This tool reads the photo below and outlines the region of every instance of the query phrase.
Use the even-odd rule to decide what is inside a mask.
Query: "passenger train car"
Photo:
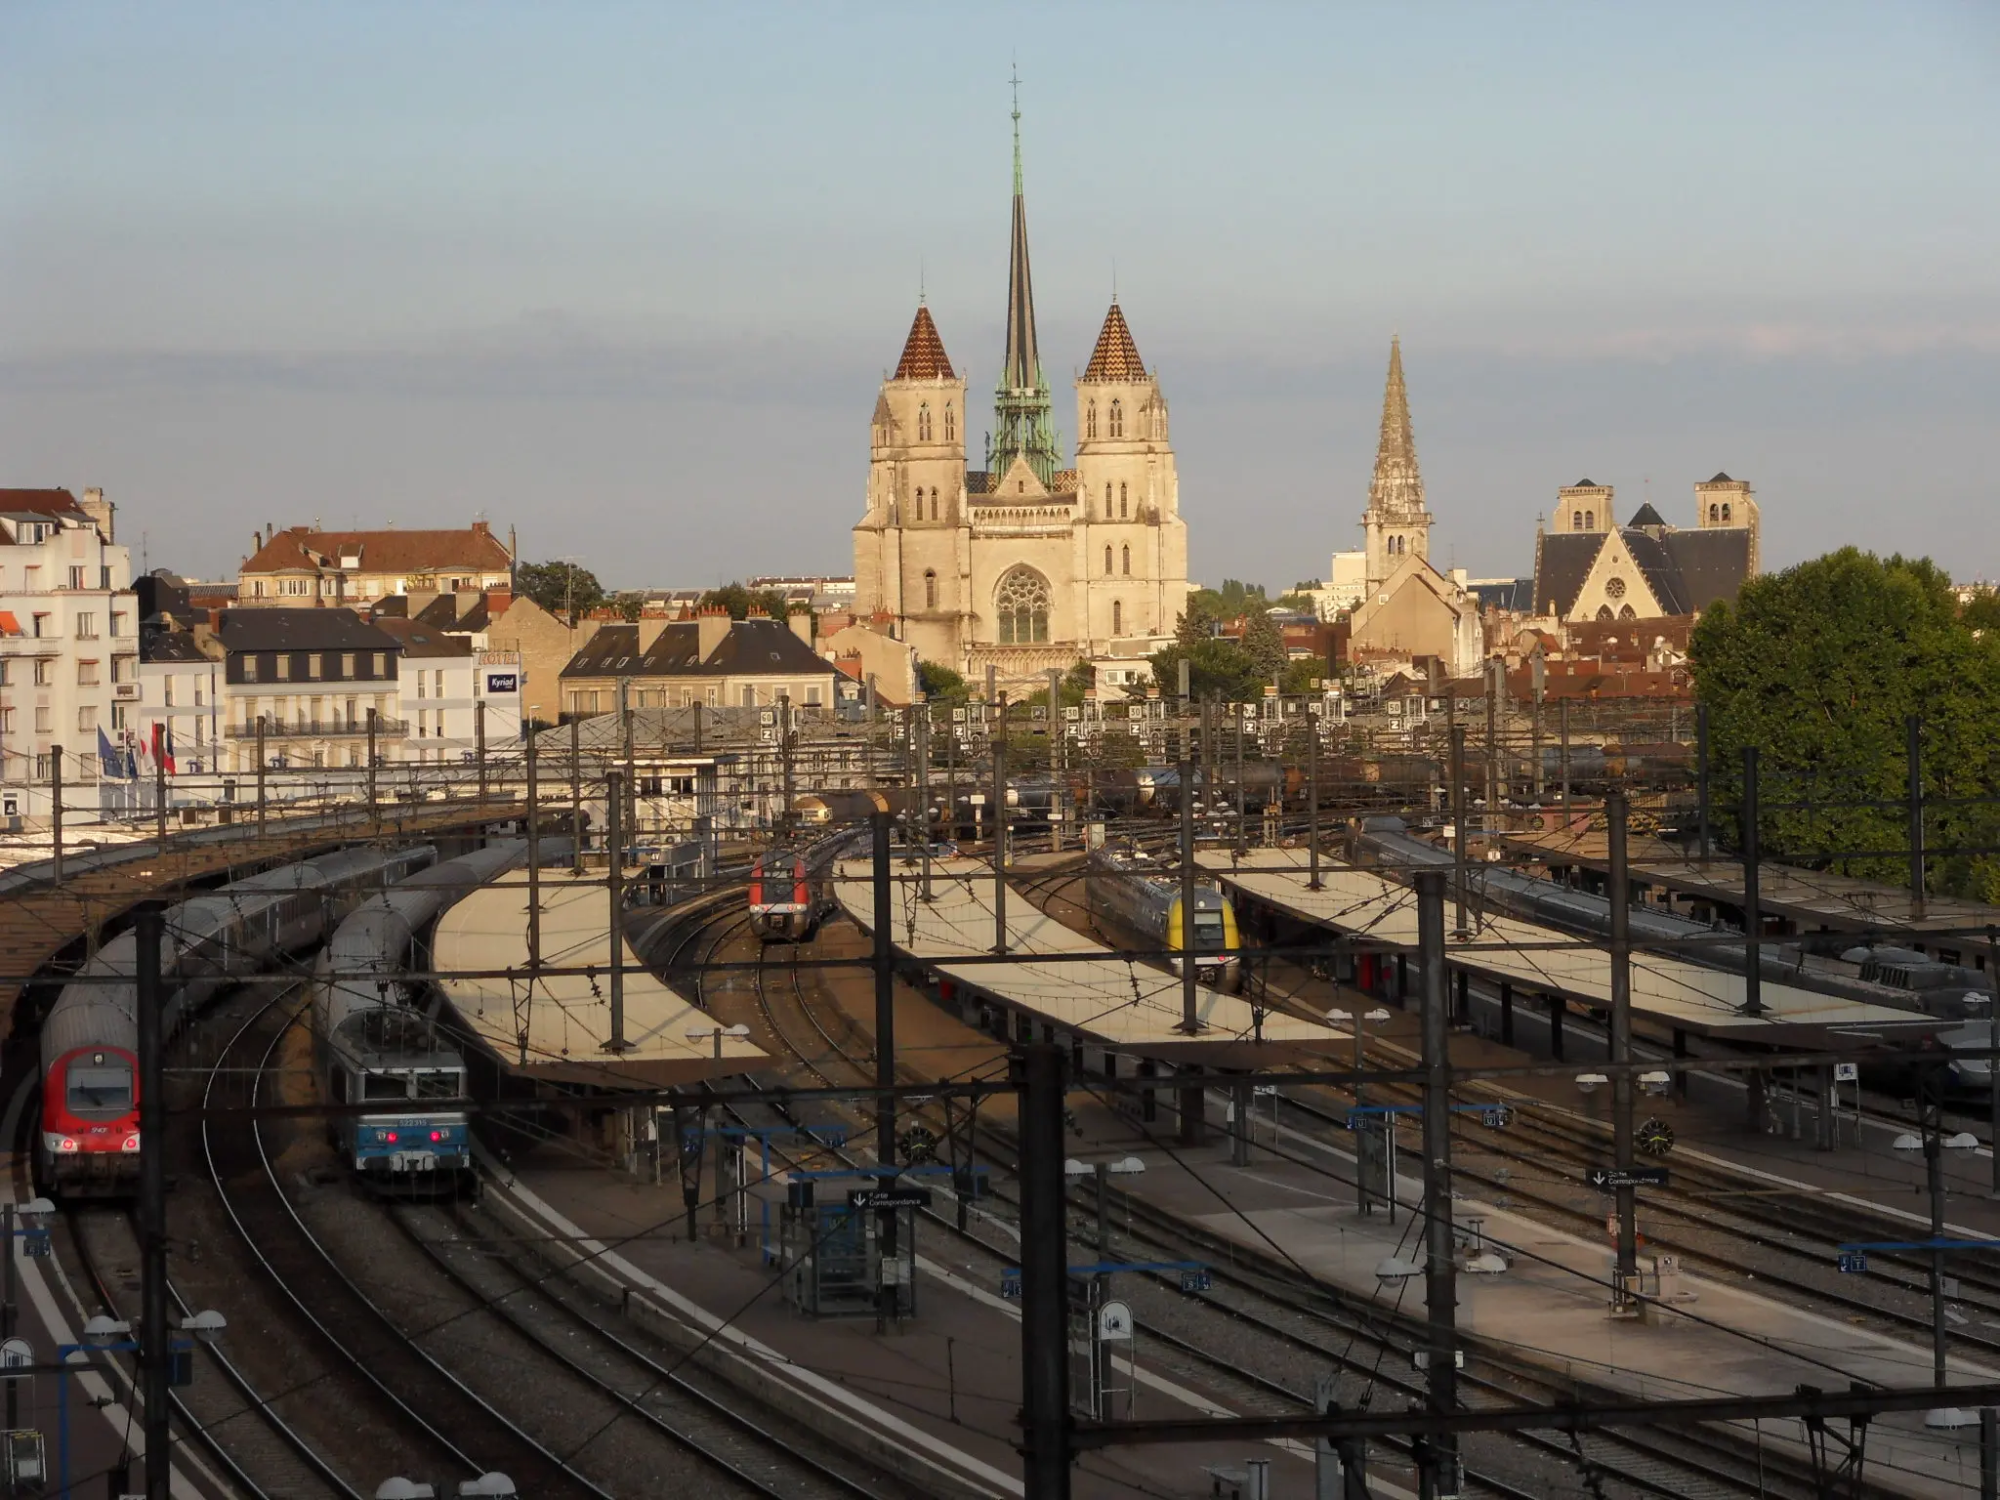
[[[1182,953],[1193,946],[1198,980],[1211,987],[1234,992],[1241,987],[1241,958],[1225,950],[1240,948],[1240,933],[1231,900],[1204,877],[1194,890],[1193,944],[1186,942],[1181,883],[1178,874],[1131,845],[1106,845],[1089,854],[1085,881],[1088,903],[1093,911],[1107,912],[1162,948]],[[1176,973],[1182,972],[1183,958],[1171,960]]]
[[[331,1116],[328,1131],[346,1166],[373,1184],[402,1187],[418,1184],[441,1191],[476,1188],[469,1135],[467,1065],[457,1041],[423,1003],[429,986],[394,979],[397,973],[422,967],[420,950],[439,915],[471,889],[488,883],[525,860],[526,842],[512,839],[434,865],[369,898],[342,921],[318,959],[314,991],[316,1059],[328,1101],[381,1106],[361,1113]]]
[[[836,910],[832,876],[837,860],[859,853],[866,835],[847,830],[804,843],[788,844],[767,852],[752,867],[748,892],[751,931],[762,940],[800,942],[810,937],[822,919]]]
[[[57,997],[40,1030],[41,1132],[35,1160],[40,1181],[50,1192],[64,1197],[119,1196],[135,1191],[143,1146],[138,1123],[136,976],[138,955],[137,932],[129,930],[108,942]],[[265,872],[171,907],[165,914],[160,963],[165,999],[161,1036],[171,1036],[185,1016],[221,988],[318,941],[371,893],[431,863],[435,850],[423,847],[401,851],[347,850]]]

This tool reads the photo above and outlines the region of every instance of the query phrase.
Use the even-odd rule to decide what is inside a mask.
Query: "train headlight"
[[[441,1143],[445,1138],[445,1131],[438,1129],[433,1129],[430,1133],[430,1139],[432,1143]]]
[[[122,1151],[128,1153],[137,1153],[141,1148],[141,1136],[135,1132],[125,1138],[121,1147]]]
[[[76,1139],[69,1137],[62,1137],[59,1141],[57,1148],[60,1153],[76,1153],[79,1149],[79,1144]]]

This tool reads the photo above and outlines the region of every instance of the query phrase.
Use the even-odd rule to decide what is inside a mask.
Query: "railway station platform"
[[[1611,1244],[1561,1230],[1463,1192],[1454,1194],[1453,1215],[1462,1240],[1475,1224],[1482,1243],[1510,1262],[1504,1273],[1458,1276],[1458,1325],[1473,1361],[1481,1349],[1522,1356],[1563,1378],[1645,1399],[1691,1399],[1733,1394],[1789,1394],[1802,1382],[1843,1390],[1850,1379],[1920,1387],[1931,1379],[1931,1351],[1914,1342],[1761,1295],[1751,1287],[1684,1274],[1677,1283],[1686,1300],[1654,1303],[1643,1321],[1610,1316]],[[1421,1189],[1413,1173],[1402,1178],[1394,1221],[1381,1207],[1364,1216],[1356,1206],[1352,1154],[1325,1140],[1285,1126],[1274,1150],[1266,1134],[1248,1166],[1231,1166],[1229,1146],[1185,1147],[1117,1112],[1093,1103],[1073,1111],[1084,1138],[1071,1146],[1085,1160],[1137,1154],[1146,1170],[1118,1179],[1119,1191],[1198,1226],[1254,1259],[1293,1262],[1316,1279],[1356,1297],[1421,1318],[1425,1309],[1423,1278],[1383,1283],[1375,1273],[1384,1260],[1421,1254]],[[1978,1493],[1977,1428],[1948,1435],[1924,1429],[1922,1411],[1875,1419],[1869,1440],[1868,1477],[1904,1494],[1942,1496]],[[1758,1439],[1804,1455],[1803,1431],[1797,1423],[1765,1423]],[[2000,1370],[1954,1357],[1949,1367],[1952,1380],[2000,1379]]]
[[[1929,896],[1919,908],[1909,888],[1765,861],[1759,871],[1759,906],[1767,916],[1781,917],[1799,930],[1891,932],[1912,941],[1966,935],[1970,944],[1963,961],[1970,963],[1982,955],[1986,931],[2000,925],[2000,907],[1951,897]],[[1746,889],[1741,862],[1727,858],[1695,859],[1679,845],[1648,838],[1634,838],[1628,846],[1628,867],[1634,883],[1659,887],[1687,904],[1741,908]],[[1510,851],[1528,856],[1555,871],[1578,867],[1600,873],[1608,871],[1608,835],[1601,831],[1557,830],[1509,833],[1501,840]]]
[[[1635,951],[1631,961],[1633,1015],[1686,1035],[1786,1046],[1824,1046],[1832,1033],[1865,1033],[1869,1039],[1925,1036],[1941,1024],[1926,1015],[1821,994],[1768,980],[1761,985],[1762,1016],[1746,1015],[1744,977],[1665,956]],[[1416,892],[1377,874],[1321,856],[1321,890],[1310,890],[1309,855],[1303,850],[1258,849],[1241,855],[1200,853],[1198,863],[1231,890],[1295,920],[1389,949],[1415,950],[1418,942]],[[1610,1006],[1610,962],[1603,946],[1522,920],[1488,913],[1480,930],[1466,938],[1447,932],[1448,961],[1505,987],[1603,1009]]]
[[[1183,982],[1177,975],[1137,959],[1076,957],[1102,951],[1102,945],[1048,916],[1015,891],[1006,907],[1006,963],[964,962],[992,954],[996,945],[993,868],[983,861],[960,858],[932,863],[930,900],[910,871],[898,866],[892,940],[899,951],[933,971],[958,991],[972,992],[1009,1011],[1023,1027],[1040,1026],[1045,1034],[1185,1066],[1268,1069],[1336,1056],[1345,1038],[1324,1025],[1265,1009],[1244,998],[1201,986],[1196,990],[1198,1032],[1183,1031]],[[869,865],[859,861],[842,864],[836,873],[835,894],[850,919],[867,932],[874,926],[874,897]]]
[[[528,945],[528,878],[519,870],[469,895],[440,917],[433,943],[433,963],[439,974],[463,974],[439,984],[456,1013],[507,1072],[541,1080],[607,1087],[665,1087],[743,1072],[769,1061],[767,1053],[742,1037],[688,1037],[689,1029],[714,1029],[715,1020],[648,970],[620,934],[625,1046],[613,1051],[609,985],[611,946],[605,881],[545,869],[541,875],[540,958],[545,967],[559,971],[530,976]],[[627,878],[640,881],[644,870],[634,870]]]
[[[253,823],[240,823],[169,835],[164,846],[156,839],[102,850],[72,847],[66,851],[60,883],[51,860],[18,866],[0,877],[0,1035],[10,1028],[13,1008],[28,979],[74,942],[96,932],[144,900],[181,896],[188,884],[221,875],[244,875],[269,866],[298,860],[365,838],[405,844],[519,815],[519,798],[494,797],[434,805],[395,806],[376,813],[364,808],[342,814],[269,822],[261,836]]]

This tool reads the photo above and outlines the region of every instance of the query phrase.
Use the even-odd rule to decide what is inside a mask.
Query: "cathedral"
[[[982,469],[968,468],[966,382],[953,367],[931,312],[921,299],[896,368],[882,386],[873,414],[866,514],[853,530],[858,615],[911,647],[918,657],[974,677],[993,665],[1001,681],[1024,681],[1084,659],[1144,654],[1148,641],[1171,634],[1188,596],[1186,527],[1180,516],[1167,404],[1114,297],[1076,391],[1077,444],[1073,463],[1066,464],[1038,351],[1031,281],[1017,106],[1014,112],[1013,196],[1005,350]]]

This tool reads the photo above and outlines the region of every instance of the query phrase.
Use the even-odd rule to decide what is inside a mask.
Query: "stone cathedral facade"
[[[930,310],[921,300],[894,373],[882,385],[872,420],[866,513],[853,530],[858,614],[908,645],[922,658],[976,676],[993,664],[1001,681],[1023,681],[1095,656],[1138,654],[1136,644],[1172,633],[1188,596],[1186,525],[1182,520],[1166,402],[1114,297],[1076,391],[1077,448],[1066,464],[1036,343],[1017,110],[1005,352],[981,468],[969,467],[967,381],[954,369]]]

